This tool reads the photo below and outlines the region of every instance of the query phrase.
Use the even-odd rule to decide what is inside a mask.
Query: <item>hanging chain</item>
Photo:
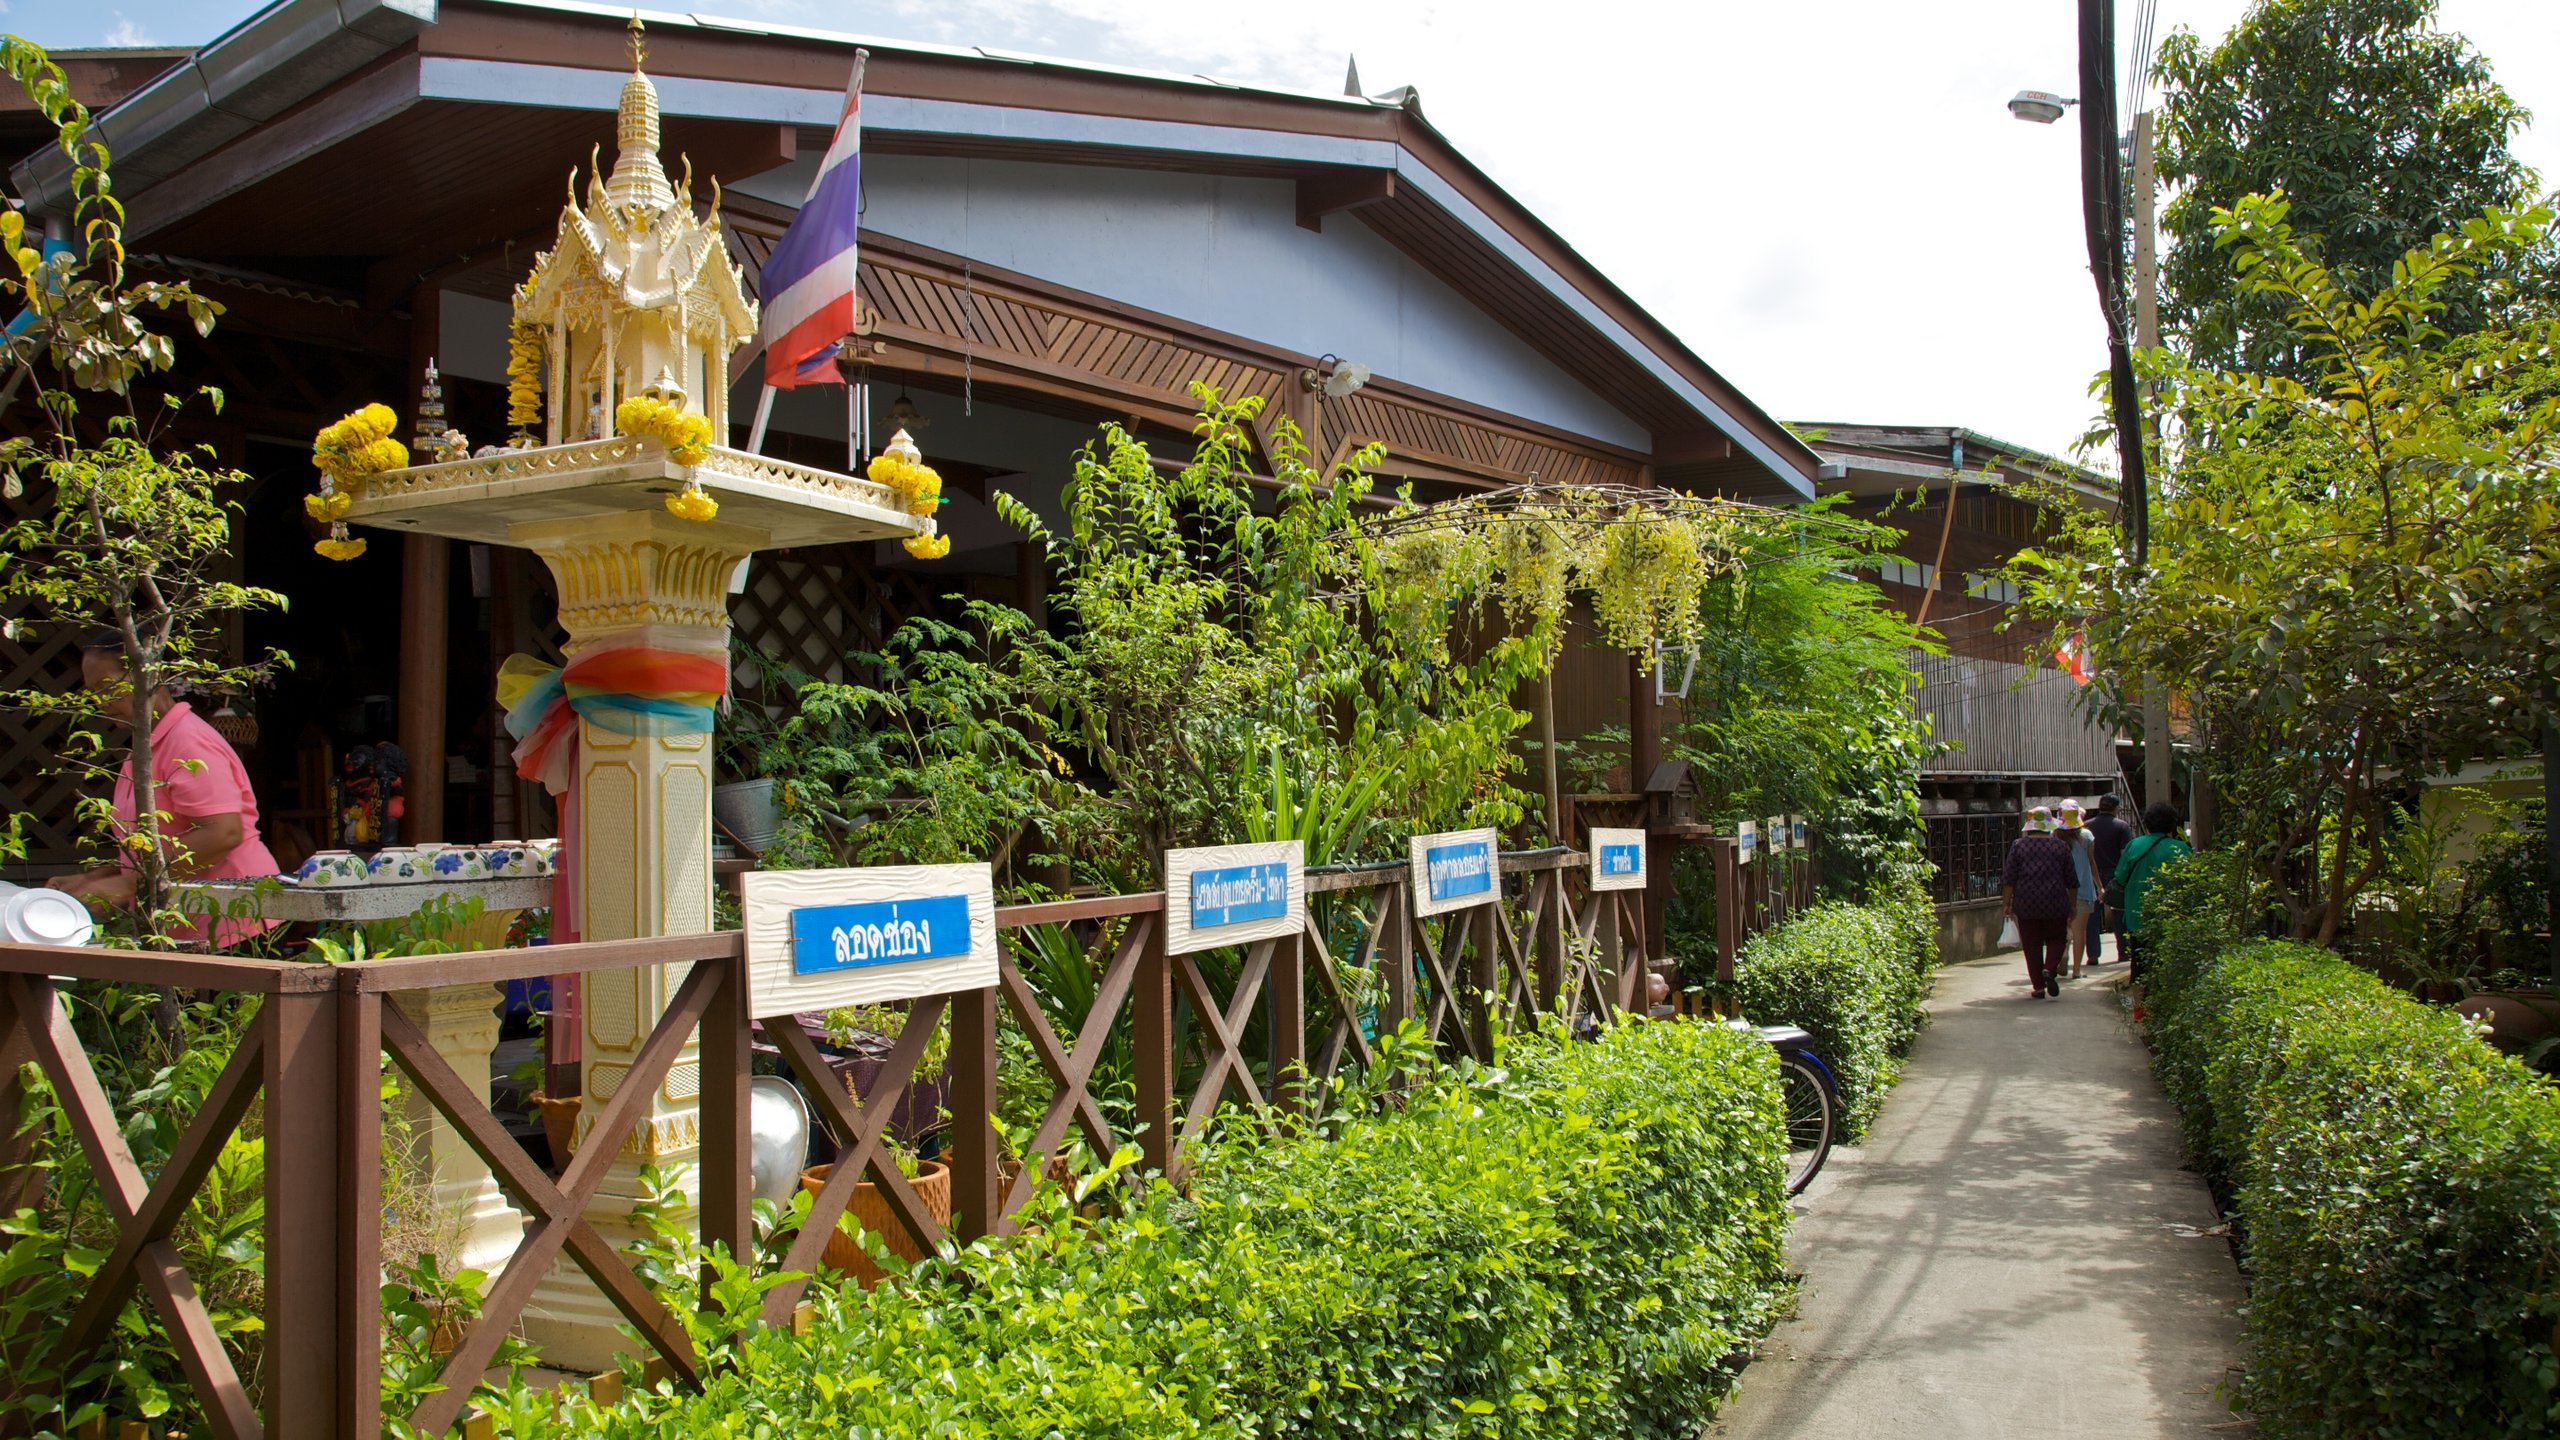
[[[977,321],[973,285],[973,270],[971,260],[964,254],[964,283],[963,294],[964,330],[964,417],[973,416],[973,350]]]

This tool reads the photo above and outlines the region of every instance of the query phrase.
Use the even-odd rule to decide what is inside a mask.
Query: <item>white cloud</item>
[[[725,0],[755,18],[953,44],[984,45],[1332,93],[1355,52],[1365,89],[1417,85],[1426,115],[1465,153],[1754,398],[1782,417],[1965,425],[2043,449],[2067,450],[2095,411],[2086,385],[2104,363],[2103,332],[2079,224],[2076,131],[2014,122],[2003,104],[2018,88],[2077,89],[2073,13],[2047,0],[1970,0],[1955,6],[1872,0],[1770,6],[1738,0],[1587,0],[1564,11],[1528,0],[1325,0],[1256,10],[1247,26],[1232,9],[1184,0],[879,0],[853,11],[836,0]],[[2471,35],[2524,104],[2554,119],[2518,148],[2560,180],[2560,60],[2548,51],[2546,0],[2443,0],[2443,24]],[[2160,0],[2159,34],[2184,25],[2218,36],[2246,0]],[[2134,6],[2119,19],[2128,46]]]
[[[107,30],[102,38],[102,43],[109,47],[140,47],[155,44],[150,34],[132,20],[120,13],[116,13],[114,24]]]

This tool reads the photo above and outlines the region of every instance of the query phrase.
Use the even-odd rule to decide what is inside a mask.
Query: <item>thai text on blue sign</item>
[[[1427,879],[1431,900],[1443,901],[1490,891],[1493,885],[1493,856],[1490,847],[1479,839],[1430,847],[1425,852]]]
[[[1642,872],[1642,845],[1633,843],[1614,843],[1601,845],[1599,853],[1599,873],[1606,875],[1634,875]]]
[[[1192,872],[1190,884],[1190,925],[1197,930],[1281,917],[1288,912],[1287,864],[1280,862],[1267,863]]]
[[[791,915],[794,972],[803,975],[949,957],[968,953],[973,948],[968,899],[964,894],[797,909]]]

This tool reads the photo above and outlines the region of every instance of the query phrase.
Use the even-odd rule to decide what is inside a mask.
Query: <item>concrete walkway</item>
[[[2237,1353],[2241,1282],[2224,1239],[2205,1186],[2185,1165],[2175,1117],[2120,1009],[2113,962],[2048,1001],[2029,1000],[2023,963],[2014,952],[1944,969],[1912,1061],[1863,1147],[1837,1151],[1799,1204],[1793,1255],[1805,1278],[1797,1318],[1780,1324],[1712,1433],[1735,1440],[1831,1440],[1835,1437],[2070,1437],[2075,1440],[2247,1434],[2219,1393]]]

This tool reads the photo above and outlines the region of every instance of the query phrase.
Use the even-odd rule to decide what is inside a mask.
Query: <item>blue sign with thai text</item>
[[[966,955],[973,948],[969,904],[965,894],[800,908],[790,913],[794,972],[804,975]]]
[[[1436,902],[1489,892],[1493,887],[1494,864],[1491,848],[1480,839],[1430,847],[1425,852],[1427,879],[1430,898]]]
[[[1601,846],[1599,856],[1599,873],[1603,875],[1636,875],[1642,872],[1642,845],[1633,843],[1614,843]]]
[[[1287,866],[1283,861],[1220,869],[1194,871],[1190,883],[1190,926],[1196,930],[1279,918],[1288,913]]]

